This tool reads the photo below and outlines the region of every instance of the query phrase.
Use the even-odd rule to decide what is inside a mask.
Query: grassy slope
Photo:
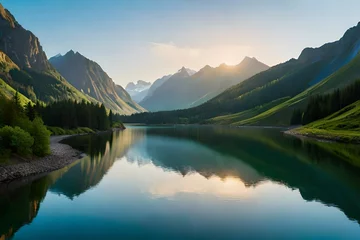
[[[331,115],[323,119],[319,120],[294,130],[292,130],[296,133],[303,135],[325,139],[329,139],[334,140],[345,142],[360,142],[360,100],[354,103]]]
[[[10,86],[4,81],[0,78],[0,94],[4,96],[9,99],[13,98],[16,92],[17,91]],[[21,105],[25,105],[29,102],[31,102],[31,100],[30,100],[22,94],[20,92],[19,95]]]
[[[233,114],[225,115],[213,118],[208,120],[207,123],[214,124],[221,124],[226,125],[230,124],[233,125],[237,125],[237,123],[242,121],[253,117],[284,102],[290,99],[290,97],[285,97],[273,101],[262,106],[258,106],[249,110],[248,110]]]
[[[237,123],[239,125],[269,125],[288,126],[290,123],[290,119],[294,109],[303,108],[307,105],[308,98],[313,94],[321,94],[328,93],[338,88],[341,88],[359,79],[360,77],[360,54],[358,54],[351,62],[343,67],[338,71],[323,80],[317,84],[309,88],[291,99],[276,106],[254,117]]]

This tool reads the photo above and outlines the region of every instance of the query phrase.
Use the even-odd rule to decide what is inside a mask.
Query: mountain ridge
[[[190,75],[188,70],[184,67],[171,77],[156,90],[151,97],[146,98],[139,103],[150,111],[174,110],[179,109],[183,109],[199,105],[209,100],[219,94],[227,88],[251,76],[269,68],[268,66],[260,62],[254,58],[246,57],[238,64],[233,66],[222,64],[215,68],[206,65],[197,72]]]
[[[121,114],[129,114],[146,111],[134,102],[126,91],[120,85],[116,85],[106,72],[102,69],[100,65],[94,61],[87,58],[78,52],[71,50],[64,55],[50,58],[49,61],[74,87],[92,97],[100,102],[104,103],[105,107]]]

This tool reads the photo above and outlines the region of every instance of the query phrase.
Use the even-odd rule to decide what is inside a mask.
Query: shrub
[[[28,156],[32,154],[32,147],[34,143],[34,139],[30,134],[19,127],[14,127],[6,126],[0,129],[1,146],[2,145],[4,149],[9,149],[13,152],[15,152],[23,156]]]
[[[42,119],[37,117],[32,121],[32,125],[30,131],[31,136],[34,138],[34,143],[32,149],[33,149],[33,153],[38,156],[44,156],[50,154],[50,138],[51,132],[47,130],[47,129],[42,120],[40,120]]]

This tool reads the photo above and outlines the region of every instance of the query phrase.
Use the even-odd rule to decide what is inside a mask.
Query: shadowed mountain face
[[[199,71],[192,74],[184,68],[172,76],[165,82],[161,86],[156,89],[152,95],[144,99],[140,104],[150,111],[173,110],[178,109],[182,109],[197,106],[216,96],[226,89],[258,73],[268,69],[269,67],[253,58],[246,57],[241,63],[235,66],[228,66],[223,64],[216,68],[206,66]]]
[[[3,56],[1,59],[0,77],[8,84],[15,89],[17,89],[24,95],[33,100],[42,100],[46,102],[66,99],[83,100],[92,100],[78,91],[65,80],[51,65],[47,59],[47,57],[41,46],[38,38],[31,32],[23,28],[16,20],[13,15],[0,4],[0,50]]]
[[[51,64],[77,89],[89,95],[100,102],[113,111],[122,114],[129,114],[146,111],[132,100],[129,94],[120,86],[115,84],[109,76],[102,69],[97,63],[88,59],[79,53],[71,50],[66,54],[64,56],[58,55],[50,59]]]
[[[133,100],[138,103],[145,98],[151,86],[151,83],[140,80],[138,80],[137,83],[133,83],[133,82],[128,83],[125,89],[130,95]]]

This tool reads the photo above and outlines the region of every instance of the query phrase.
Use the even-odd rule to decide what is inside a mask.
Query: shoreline
[[[78,160],[84,157],[84,153],[80,151],[75,149],[68,145],[60,143],[63,140],[70,137],[77,136],[75,135],[65,135],[61,136],[54,136],[50,137],[50,144],[51,154],[47,156],[34,160],[30,160],[10,165],[0,166],[0,183],[6,183],[23,178],[42,174],[51,172],[63,168],[77,160]]]
[[[286,131],[283,131],[284,134],[290,135],[301,139],[302,138],[312,139],[317,141],[328,142],[338,143],[349,144],[360,144],[360,140],[345,140],[338,136],[326,135],[317,134],[309,133],[301,133],[297,131],[293,131],[297,129],[296,128],[292,128]]]

